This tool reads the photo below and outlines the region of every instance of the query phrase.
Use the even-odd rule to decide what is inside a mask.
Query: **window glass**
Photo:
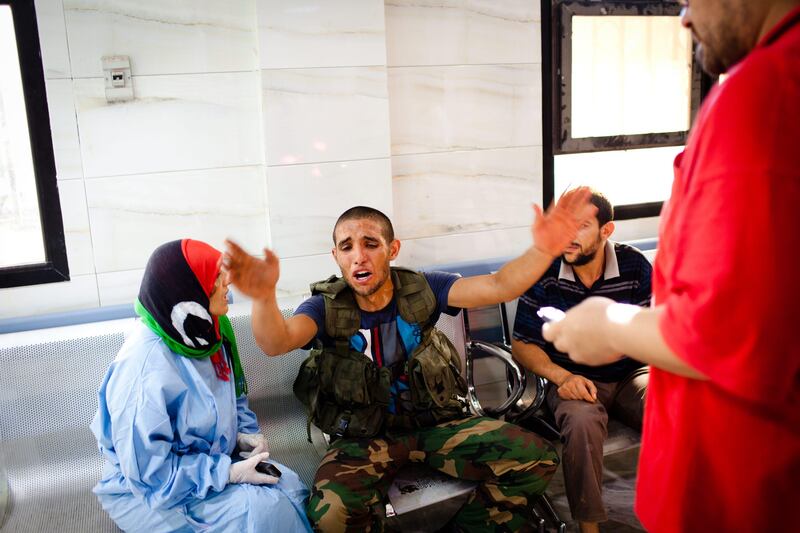
[[[0,267],[41,263],[46,259],[43,238],[24,96],[14,27],[10,5],[0,5],[0,251]]]
[[[571,116],[572,138],[598,137],[684,131],[689,129],[691,108],[692,47],[690,32],[681,27],[679,16],[582,16],[576,15],[572,17],[572,51]]]
[[[673,177],[673,163],[675,156],[683,150],[682,146],[557,155],[554,159],[555,193],[556,199],[564,190],[581,185],[588,185],[605,194],[614,206],[664,201],[670,196]]]

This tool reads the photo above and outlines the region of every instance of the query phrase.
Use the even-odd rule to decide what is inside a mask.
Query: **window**
[[[694,60],[691,33],[680,26],[679,3],[654,0],[596,1],[543,0],[543,91],[545,204],[573,185],[589,185],[606,194],[614,205],[617,219],[659,215],[662,201],[669,196],[672,180],[672,160],[682,149],[705,88],[710,86]]]
[[[45,86],[33,0],[0,0],[0,288],[68,280],[68,269],[46,98]]]

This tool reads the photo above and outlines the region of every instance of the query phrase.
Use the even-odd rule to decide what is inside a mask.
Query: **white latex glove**
[[[256,485],[273,484],[278,483],[279,479],[257,471],[256,468],[259,462],[266,461],[269,456],[269,452],[263,452],[251,456],[247,459],[232,464],[229,471],[229,483],[248,483]]]
[[[237,445],[241,451],[249,451],[255,453],[259,453],[263,451],[269,451],[269,446],[266,437],[261,433],[245,433],[239,432],[237,435]]]

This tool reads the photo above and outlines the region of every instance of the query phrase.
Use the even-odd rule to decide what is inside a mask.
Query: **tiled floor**
[[[603,497],[610,520],[600,525],[601,533],[634,533],[644,531],[633,511],[634,492],[639,448],[637,447],[605,457],[604,465]],[[571,533],[579,532],[578,524],[572,520],[564,490],[564,482],[561,468],[559,468],[547,491],[558,514],[567,524],[567,531]]]

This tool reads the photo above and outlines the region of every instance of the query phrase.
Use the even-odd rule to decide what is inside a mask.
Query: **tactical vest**
[[[308,358],[303,362],[293,388],[295,395],[307,408],[309,421],[333,437],[372,437],[385,428],[406,428],[432,425],[463,416],[465,412],[466,383],[461,376],[461,358],[450,340],[430,323],[436,307],[436,299],[425,277],[415,271],[392,267],[391,274],[398,313],[408,324],[418,324],[422,333],[422,340],[407,360],[399,363],[403,368],[379,367],[365,354],[352,349],[349,339],[360,330],[360,312],[352,291],[343,279],[334,276],[311,285],[312,294],[322,294],[325,306],[325,331],[335,344],[325,347],[318,339]],[[393,377],[404,373],[408,374],[413,412],[398,416],[390,414],[387,409],[390,399],[390,388]]]

